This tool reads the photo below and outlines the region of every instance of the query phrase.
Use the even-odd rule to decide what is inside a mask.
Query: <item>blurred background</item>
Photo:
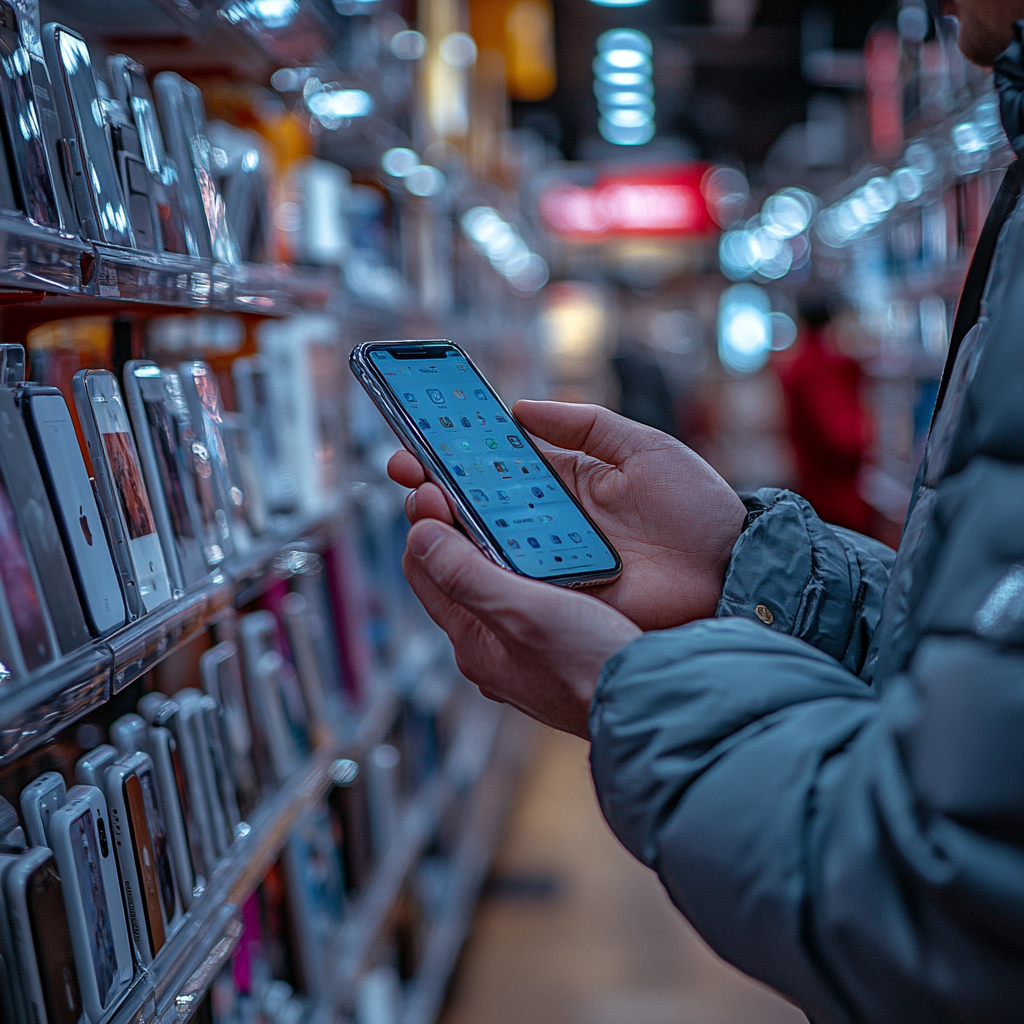
[[[444,725],[453,671],[397,571],[404,540],[401,493],[383,473],[396,442],[342,365],[353,345],[372,338],[449,338],[466,347],[509,402],[524,397],[600,403],[684,440],[740,491],[782,485],[802,492],[824,518],[897,545],[932,410],[960,285],[1010,154],[988,74],[963,62],[953,19],[934,20],[919,0],[214,0],[42,0],[43,20],[67,21],[97,54],[127,52],[153,73],[171,68],[201,87],[214,168],[240,240],[243,260],[224,280],[235,305],[189,312],[173,281],[149,288],[139,267],[120,295],[143,303],[129,310],[110,292],[0,306],[5,341],[26,343],[34,377],[67,390],[78,366],[121,366],[128,357],[208,359],[233,410],[232,361],[317,344],[331,356],[309,372],[319,411],[310,436],[331,436],[345,512],[339,592],[348,588],[346,647],[352,677],[392,678],[416,721]],[[362,896],[350,883],[340,934],[350,954],[344,1001],[299,999],[318,987],[279,967],[262,990],[233,961],[202,1005],[207,1021],[293,1022],[322,1016],[383,1024],[800,1024],[800,1012],[718,960],[670,905],[653,875],[623,852],[598,815],[582,742],[519,725],[502,740],[483,788],[459,790],[451,813],[419,775],[398,802],[409,852],[385,853]],[[265,316],[313,310],[320,320],[288,319],[294,337],[262,330]],[[164,662],[163,689],[186,685],[189,656]],[[396,725],[381,757],[408,757]]]

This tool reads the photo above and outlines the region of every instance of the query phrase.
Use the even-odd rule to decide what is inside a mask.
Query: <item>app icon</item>
[[[465,394],[462,390],[456,389],[453,392],[455,398],[462,400],[467,399]]]
[[[432,428],[429,421],[425,418],[420,417],[417,422],[421,429],[426,430],[431,430]]]
[[[518,436],[514,435],[507,435],[507,439],[511,445],[515,448],[520,449],[524,447],[522,440]]]
[[[445,444],[443,442],[440,446],[441,451],[445,454],[450,456],[452,453],[451,449]]]
[[[571,542],[578,544],[583,542],[582,538],[580,534],[573,532],[569,532],[568,536]]]
[[[471,422],[468,417],[462,416],[464,417],[460,417],[460,422],[464,428],[471,428]]]
[[[486,443],[487,447],[491,449],[497,449],[498,443],[495,439],[491,438],[487,438]]]
[[[519,463],[519,467],[523,475],[529,475],[530,471],[528,467]]]
[[[465,363],[461,362],[456,362],[456,368],[461,372],[466,373],[468,372],[468,368]]]
[[[485,401],[488,399],[488,395],[485,389],[476,389],[474,393],[477,399],[481,401]]]
[[[499,500],[506,502],[510,501],[510,497],[508,493],[502,490],[497,490],[496,494]]]
[[[534,537],[528,537],[527,541],[530,546],[535,549],[540,549],[541,546],[539,541]]]
[[[505,416],[500,414],[496,414],[495,417],[496,422],[501,423],[507,423],[508,421]]]
[[[408,392],[404,394],[405,400],[411,404],[418,404],[418,400],[414,394]]]
[[[507,539],[507,547],[513,550],[520,550],[521,546],[518,541],[513,538]]]
[[[560,545],[563,543],[561,537],[555,534],[551,534],[550,539],[553,544]]]
[[[441,405],[446,403],[442,392],[436,389],[428,389],[427,392],[429,398],[436,404]]]
[[[473,489],[469,492],[475,501],[482,502],[490,501],[487,496],[481,489]]]
[[[537,518],[539,522],[544,523],[553,522],[553,517],[549,515],[541,515]]]
[[[476,413],[476,417],[479,423],[486,426],[487,421],[485,417],[478,411]]]
[[[461,447],[466,450],[470,449],[471,446],[469,442],[465,441],[461,441]]]
[[[497,527],[503,529],[508,528],[508,522],[503,519],[496,519],[495,522]]]
[[[443,428],[454,429],[454,424],[450,417],[439,417],[439,422]]]
[[[460,477],[464,477],[467,475],[465,469],[461,464],[455,464],[452,466],[452,470],[455,475]]]
[[[565,560],[560,556],[554,556],[554,561],[557,563],[561,563]]]
[[[508,473],[507,465],[503,462],[499,461],[492,462],[494,467],[499,473],[506,474]]]
[[[544,497],[544,491],[539,487],[534,487],[530,489],[533,496],[539,499]]]

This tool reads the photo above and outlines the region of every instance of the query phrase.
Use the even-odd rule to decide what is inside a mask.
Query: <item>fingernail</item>
[[[422,558],[440,541],[444,534],[444,529],[439,523],[431,521],[424,521],[416,525],[409,535],[408,546],[410,553],[417,558]]]
[[[415,516],[417,511],[416,502],[416,492],[415,490],[410,493],[408,499],[408,509],[411,516]]]

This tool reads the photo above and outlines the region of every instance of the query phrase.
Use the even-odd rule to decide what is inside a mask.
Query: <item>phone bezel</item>
[[[615,581],[622,573],[621,556],[566,485],[478,367],[459,345],[445,339],[365,342],[357,346],[350,355],[350,365],[358,379],[405,446],[421,461],[429,478],[446,493],[457,521],[492,561],[524,578],[574,589],[604,585]],[[375,351],[428,346],[455,350],[475,372],[510,422],[517,427],[529,448],[545,466],[597,535],[615,557],[615,567],[610,570],[597,570],[589,573],[577,572],[547,577],[533,576],[519,569],[509,557],[462,491],[461,487],[435,452],[410,414],[401,406],[386,380],[373,363],[372,356]]]

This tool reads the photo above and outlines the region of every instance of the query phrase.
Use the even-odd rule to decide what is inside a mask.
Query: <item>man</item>
[[[450,526],[449,507],[410,455],[398,453],[391,462],[392,478],[412,488],[406,576],[432,616],[451,636],[463,672],[487,693],[553,726],[591,739],[593,775],[603,812],[623,844],[659,874],[675,903],[722,956],[796,1001],[816,1024],[1012,1023],[1024,1020],[1024,334],[1024,174],[1019,161],[1009,170],[981,240],[961,299],[929,444],[899,554],[819,519],[804,500],[788,492],[763,490],[743,503],[701,459],[670,438],[597,408],[522,402],[515,409],[525,427],[559,448],[552,461],[624,556],[623,578],[593,595],[567,591],[511,575],[494,566]],[[961,48],[972,61],[995,64],[1005,128],[1017,152],[1024,150],[1024,68],[1021,43],[1024,0],[960,0]]]

